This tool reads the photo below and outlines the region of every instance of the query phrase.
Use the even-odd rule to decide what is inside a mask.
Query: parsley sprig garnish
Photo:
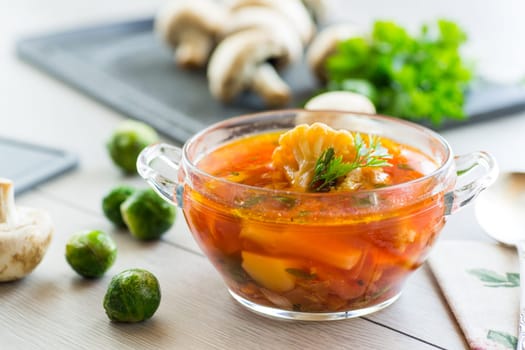
[[[392,156],[387,149],[382,146],[378,137],[374,136],[368,136],[369,141],[367,145],[359,133],[354,135],[355,157],[351,162],[344,162],[341,156],[335,156],[335,151],[332,146],[323,151],[319,158],[318,158],[314,167],[314,176],[309,185],[309,189],[314,192],[327,192],[332,187],[336,185],[337,180],[345,176],[355,169],[367,167],[377,167],[392,166],[389,162]]]

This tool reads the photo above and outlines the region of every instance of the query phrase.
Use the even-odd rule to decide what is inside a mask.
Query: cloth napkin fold
[[[462,330],[471,349],[480,350],[497,349],[507,350],[516,348],[519,313],[520,280],[517,254],[515,249],[495,244],[473,241],[444,240],[439,242],[429,257],[428,262],[444,295]]]

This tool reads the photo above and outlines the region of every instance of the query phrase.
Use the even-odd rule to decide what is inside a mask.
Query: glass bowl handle
[[[445,203],[446,207],[445,214],[448,215],[455,213],[474,199],[485,189],[491,185],[496,179],[499,173],[499,169],[495,159],[490,154],[480,151],[479,151],[455,157],[456,171],[457,178],[455,188],[450,192],[445,195]]]
[[[139,155],[137,161],[137,169],[140,176],[145,179],[154,190],[165,200],[171,204],[181,206],[180,193],[182,186],[179,184],[178,177],[180,162],[182,158],[182,150],[178,147],[162,143],[147,146]]]

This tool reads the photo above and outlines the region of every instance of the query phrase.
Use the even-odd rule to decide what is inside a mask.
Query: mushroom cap
[[[320,22],[325,18],[328,6],[328,1],[326,0],[302,0],[303,4],[310,13],[311,15],[314,19],[316,23]]]
[[[269,60],[285,58],[287,55],[287,51],[283,44],[271,34],[259,29],[254,29],[239,32],[227,37],[217,46],[210,59],[207,72],[210,90],[213,96],[218,99],[225,102],[229,102],[242,91],[248,88],[252,83],[252,79],[258,66]]]
[[[303,48],[301,40],[297,32],[282,14],[274,9],[257,6],[252,7],[242,7],[231,13],[228,20],[221,33],[221,37],[226,37],[243,30],[258,29],[263,30],[272,35],[278,40],[280,40],[287,50],[286,59],[282,62],[278,62],[278,65],[285,64],[299,60],[302,56]]]
[[[352,92],[346,91],[331,91],[316,96],[307,102],[304,109],[313,110],[334,110],[350,112],[375,114],[376,110],[374,105],[366,96]]]
[[[214,36],[218,34],[221,29],[226,18],[226,10],[217,3],[209,0],[190,0],[186,1],[171,1],[164,7],[160,9],[155,19],[155,32],[167,43],[173,47],[177,46],[184,32],[193,31],[204,33],[210,36]]]
[[[10,281],[22,278],[31,272],[41,261],[46,252],[53,235],[53,225],[50,217],[45,211],[29,208],[17,207],[18,222],[14,228],[6,223],[0,223],[0,281]]]
[[[356,93],[345,91],[334,91],[321,94],[311,99],[305,106],[306,110],[299,113],[295,120],[296,124],[311,124],[315,122],[321,122],[326,124],[335,129],[360,130],[367,130],[372,133],[377,131],[377,127],[376,123],[371,122],[366,119],[358,120],[352,117],[352,112],[361,113],[375,114],[375,108],[372,102],[366,97]],[[309,112],[319,110],[325,111],[322,114]]]
[[[316,77],[322,81],[326,80],[325,64],[328,57],[336,51],[338,43],[350,38],[363,35],[363,31],[354,25],[345,23],[346,24],[338,24],[327,27],[318,33],[318,35],[314,38],[307,51],[306,56],[308,64]]]
[[[309,13],[300,0],[229,0],[230,6],[229,4],[230,11],[236,11],[242,8],[249,7],[264,7],[271,8],[276,10],[286,17],[289,22],[295,29],[298,33],[304,45],[305,44],[309,43],[315,33],[315,25]]]

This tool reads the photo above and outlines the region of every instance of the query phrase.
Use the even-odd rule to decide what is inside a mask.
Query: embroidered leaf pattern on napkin
[[[466,272],[478,278],[480,281],[485,282],[483,286],[490,287],[499,287],[512,288],[520,286],[520,278],[519,273],[515,273],[507,272],[505,275],[497,273],[497,272],[485,269],[471,269]]]
[[[489,330],[487,334],[487,339],[491,340],[504,346],[507,348],[512,349],[516,349],[517,343],[517,337],[507,333],[491,330]]]

